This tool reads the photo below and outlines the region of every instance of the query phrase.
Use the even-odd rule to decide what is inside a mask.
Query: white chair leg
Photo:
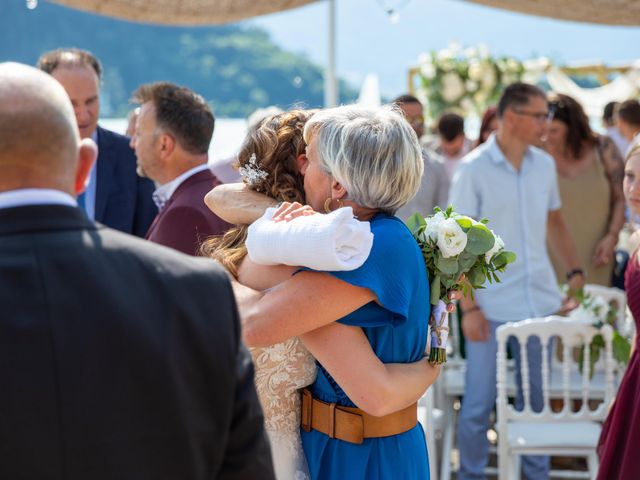
[[[517,480],[521,478],[521,456],[517,455],[510,456],[510,464],[512,468],[510,473],[509,480]]]
[[[498,451],[498,480],[510,480],[509,477],[511,457],[507,454],[501,454],[499,449]]]
[[[427,441],[429,456],[430,479],[437,480],[438,478],[438,459],[437,450],[434,431],[431,429],[427,437]]]
[[[598,474],[599,465],[599,461],[596,453],[594,452],[587,457],[588,466],[590,478],[592,480],[596,480],[597,472]]]
[[[453,397],[446,397],[445,407],[444,409],[445,417],[443,438],[442,442],[441,463],[440,471],[442,480],[450,480],[451,470],[451,453],[453,445],[453,431],[455,427],[455,423],[454,419],[455,413],[453,406],[454,401]]]

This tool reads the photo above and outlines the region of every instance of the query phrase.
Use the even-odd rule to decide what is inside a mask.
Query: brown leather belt
[[[357,444],[361,444],[364,438],[377,438],[400,434],[412,429],[417,423],[417,403],[397,412],[384,416],[378,417],[372,416],[360,409],[323,402],[313,397],[311,392],[307,389],[302,390],[302,400],[301,426],[305,431],[316,430],[330,437]]]

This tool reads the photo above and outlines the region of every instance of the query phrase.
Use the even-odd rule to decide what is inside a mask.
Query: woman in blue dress
[[[350,206],[358,219],[370,222],[374,238],[373,248],[365,264],[351,272],[320,272],[303,270],[267,292],[255,292],[237,285],[235,289],[242,317],[244,341],[251,346],[266,346],[298,335],[318,361],[320,367],[317,379],[305,396],[308,408],[303,410],[303,444],[312,479],[385,479],[389,478],[428,479],[428,461],[424,433],[415,420],[415,406],[398,395],[395,402],[394,392],[377,391],[368,385],[367,367],[354,356],[353,342],[361,342],[363,330],[373,352],[383,363],[411,363],[421,359],[425,351],[429,310],[429,284],[421,252],[407,228],[392,214],[416,193],[422,172],[422,158],[416,136],[402,116],[391,109],[369,110],[348,106],[323,111],[314,115],[305,126],[306,155],[301,166],[308,208],[294,204],[281,206],[277,220],[287,220],[298,215]],[[378,419],[356,409],[356,405],[374,416]]]

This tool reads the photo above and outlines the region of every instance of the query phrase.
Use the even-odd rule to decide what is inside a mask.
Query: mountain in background
[[[0,28],[3,40],[0,44],[0,61],[16,61],[34,65],[42,52],[61,47],[76,47],[89,50],[101,60],[104,69],[101,98],[101,117],[123,117],[132,108],[128,101],[132,93],[140,84],[156,81],[169,81],[191,88],[207,99],[218,117],[246,117],[257,108],[276,105],[286,109],[296,105],[307,107],[320,107],[323,103],[323,70],[303,55],[287,52],[273,43],[267,32],[259,28],[234,25],[203,27],[169,27],[132,23],[89,14],[41,1],[35,10],[26,9],[25,0],[0,0]],[[341,80],[340,84],[341,102],[353,102],[358,92]]]

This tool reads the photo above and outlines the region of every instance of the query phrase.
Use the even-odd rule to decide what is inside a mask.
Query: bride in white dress
[[[265,426],[270,442],[277,480],[304,480],[310,478],[302,449],[299,428],[301,402],[299,390],[314,382],[316,375],[315,360],[296,336],[282,343],[267,347],[250,349],[255,367],[255,384],[265,416]],[[312,113],[299,110],[273,116],[263,121],[260,127],[249,133],[238,156],[243,178],[252,189],[265,193],[279,201],[304,201],[303,186],[296,161],[299,155],[303,154],[305,146],[302,140],[302,131],[305,123]],[[203,246],[203,251],[221,262],[235,278],[245,285],[261,290],[269,288],[293,273],[292,267],[258,268],[250,272],[248,268],[241,267],[246,255],[245,243],[247,226],[236,226],[220,239],[209,240]]]
[[[279,201],[296,201],[304,204],[303,181],[299,171],[305,159],[305,146],[302,136],[303,125],[313,112],[295,110],[267,118],[257,129],[249,133],[238,155],[241,173],[248,189],[265,194],[259,198],[234,186],[224,185],[213,190],[205,200],[216,214],[234,223],[250,223],[261,215],[266,207],[272,206]],[[255,383],[265,415],[265,428],[270,440],[277,480],[304,480],[310,478],[305,459],[299,431],[301,402],[300,390],[314,382],[317,368],[313,357],[296,336],[284,342],[269,346],[251,349],[255,367]],[[413,364],[385,365],[375,356],[362,330],[348,327],[349,331],[344,331],[344,340],[357,355],[359,368],[341,364],[323,365],[353,399],[360,398],[363,403],[358,406],[369,413],[383,415],[399,410],[415,402],[434,381],[439,373],[439,367],[430,365],[424,360]],[[221,262],[239,282],[255,290],[266,290],[284,281],[294,273],[296,268],[282,265],[272,266],[257,265],[246,256],[247,225],[235,227],[221,238],[208,240],[203,246],[203,252]],[[365,400],[372,397],[384,410],[368,411]]]

